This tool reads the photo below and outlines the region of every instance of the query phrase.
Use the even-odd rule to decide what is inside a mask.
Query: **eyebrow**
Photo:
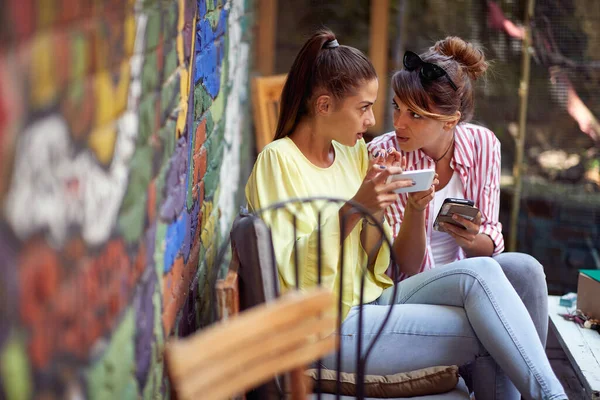
[[[361,101],[359,104],[373,105],[374,103],[375,102],[365,101]]]

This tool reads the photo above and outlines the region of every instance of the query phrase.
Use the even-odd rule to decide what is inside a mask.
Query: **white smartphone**
[[[389,177],[387,183],[398,180],[410,179],[415,181],[415,185],[410,187],[402,188],[395,190],[396,193],[409,193],[427,190],[432,186],[433,180],[435,176],[435,169],[424,169],[422,170],[412,170],[403,172],[402,174],[392,175]]]

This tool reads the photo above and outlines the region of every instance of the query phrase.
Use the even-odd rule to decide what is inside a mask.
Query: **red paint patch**
[[[10,9],[10,15],[13,17],[8,20],[12,20],[12,29],[16,34],[18,40],[22,41],[33,33],[35,26],[34,24],[37,13],[34,7],[34,0],[9,0],[8,6]]]
[[[198,126],[196,131],[195,138],[195,145],[194,152],[195,154],[199,153],[202,146],[206,140],[206,121],[204,118]]]
[[[148,186],[147,191],[147,213],[148,219],[150,224],[156,220],[156,179],[153,179]]]
[[[134,262],[130,262],[125,245],[121,240],[114,240],[107,243],[99,256],[95,259],[90,259],[87,255],[88,251],[81,239],[70,240],[60,255],[41,240],[33,240],[24,246],[19,264],[20,302],[21,319],[30,333],[29,349],[32,362],[37,369],[46,367],[55,354],[68,354],[85,361],[89,355],[89,350],[100,337],[111,332],[128,304],[138,280],[146,266],[146,250],[143,243],[138,249]]]

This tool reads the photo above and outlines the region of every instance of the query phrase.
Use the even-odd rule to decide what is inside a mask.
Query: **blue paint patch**
[[[214,32],[208,19],[200,19],[197,24],[194,81],[196,86],[200,81],[213,100],[218,94],[220,90],[220,86],[221,68],[225,52],[225,36],[228,12],[227,10],[221,10],[217,26]]]
[[[226,28],[227,24],[228,10],[224,9],[221,12],[218,25],[216,29],[215,34],[217,37],[225,35]]]
[[[199,0],[198,3],[198,9],[199,19],[201,19],[201,20],[205,18],[207,11],[207,9],[206,0]]]
[[[174,261],[180,252],[184,243],[186,236],[186,232],[189,231],[189,219],[187,211],[184,210],[178,217],[174,223],[168,226],[165,238],[166,246],[164,256],[164,272],[167,273],[173,268]],[[189,248],[187,251],[189,255]]]

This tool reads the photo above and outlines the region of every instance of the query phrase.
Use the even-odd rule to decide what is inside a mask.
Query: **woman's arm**
[[[439,182],[437,173],[430,189],[426,191],[417,192],[408,194],[408,199],[404,214],[398,235],[394,243],[394,253],[400,266],[401,272],[410,276],[418,273],[422,264],[425,254],[427,242],[426,237],[426,219],[427,207],[433,199],[435,194],[435,187]]]
[[[472,222],[455,215],[456,220],[467,228],[466,230],[448,225],[444,227],[455,239],[457,243],[464,251],[467,257],[486,256],[493,256],[501,253],[504,249],[504,241],[502,233],[502,227],[499,220],[500,186],[500,168],[501,158],[500,143],[491,131],[486,131],[487,135],[481,135],[479,139],[482,143],[477,146],[483,153],[478,158],[487,160],[487,162],[480,162],[475,166],[478,170],[477,176],[484,180],[478,192],[474,193],[474,201],[480,212],[477,218]]]
[[[401,272],[411,276],[419,272],[425,254],[426,246],[426,237],[425,222],[426,208],[420,210],[411,206],[409,201],[407,205],[399,232],[393,244],[393,250]]]

